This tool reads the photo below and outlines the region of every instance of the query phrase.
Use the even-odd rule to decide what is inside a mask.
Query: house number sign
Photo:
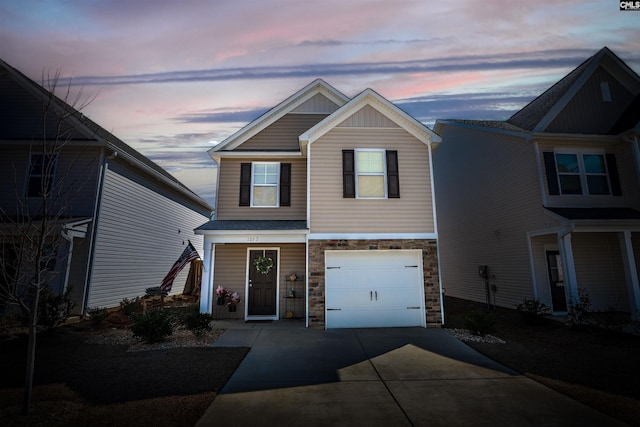
[[[247,239],[248,242],[257,242],[259,241],[259,237],[257,236],[249,236]]]

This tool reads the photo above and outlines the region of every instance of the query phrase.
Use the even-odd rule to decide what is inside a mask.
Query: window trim
[[[386,149],[366,148],[356,148],[354,151],[354,164],[355,186],[355,199],[372,200],[388,199],[388,183],[387,170]],[[368,176],[383,176],[383,186],[384,196],[359,196],[359,175]],[[383,168],[382,172],[374,172],[376,173],[366,172],[360,173],[358,169],[358,155],[362,152],[378,152],[382,153],[382,164]]]
[[[556,169],[556,179],[558,184],[559,196],[613,196],[613,190],[611,180],[611,171],[610,173],[606,154],[603,150],[583,149],[577,150],[554,150],[554,161]],[[578,169],[578,173],[568,173],[560,172],[558,166],[557,155],[562,155],[564,154],[574,155],[577,157]],[[564,193],[560,177],[561,175],[572,176],[579,176],[581,188],[581,192],[577,194]],[[606,178],[608,192],[605,194],[591,194],[589,189],[588,180],[588,176],[605,176]],[[601,156],[605,171],[604,173],[587,173],[584,161],[584,155],[596,155]]]
[[[261,208],[280,208],[280,188],[281,162],[271,162],[261,161],[259,162],[251,162],[251,175],[250,198],[250,207]],[[277,173],[276,180],[276,184],[255,184],[255,169],[256,165],[275,165]],[[276,202],[274,206],[266,205],[258,205],[254,204],[254,188],[257,187],[276,187]]]

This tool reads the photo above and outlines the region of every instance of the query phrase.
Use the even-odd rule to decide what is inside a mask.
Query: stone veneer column
[[[426,240],[312,240],[308,241],[309,261],[309,272],[308,276],[309,292],[308,296],[309,312],[309,327],[316,328],[325,328],[325,250],[378,250],[421,249],[423,257],[423,268],[427,327],[442,327],[441,296],[439,282],[437,243],[433,238]]]

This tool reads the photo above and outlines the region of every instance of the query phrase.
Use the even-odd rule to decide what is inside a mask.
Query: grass
[[[496,330],[493,335],[505,340],[506,344],[467,343],[472,347],[491,358],[589,406],[627,423],[640,426],[640,364],[638,360],[640,353],[640,336],[633,335],[592,327],[573,329],[556,320],[546,319],[535,325],[524,323],[517,311],[498,307],[496,311]],[[464,314],[474,310],[484,310],[486,305],[453,298],[445,297],[446,328],[462,328]]]

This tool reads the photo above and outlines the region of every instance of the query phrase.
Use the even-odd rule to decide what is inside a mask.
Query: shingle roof
[[[250,230],[259,231],[282,231],[307,230],[306,220],[212,220],[196,228],[196,230],[207,231],[246,231]]]
[[[518,132],[523,132],[523,129],[514,125],[504,121],[486,120],[457,119],[445,119],[445,121],[481,127],[485,127],[495,129]]]
[[[632,129],[640,123],[640,94],[638,94],[627,108],[622,114],[616,123],[612,127],[608,134],[617,135],[628,130]]]
[[[640,220],[640,211],[629,208],[565,208],[545,207],[545,209],[570,220],[630,220],[628,219]]]

